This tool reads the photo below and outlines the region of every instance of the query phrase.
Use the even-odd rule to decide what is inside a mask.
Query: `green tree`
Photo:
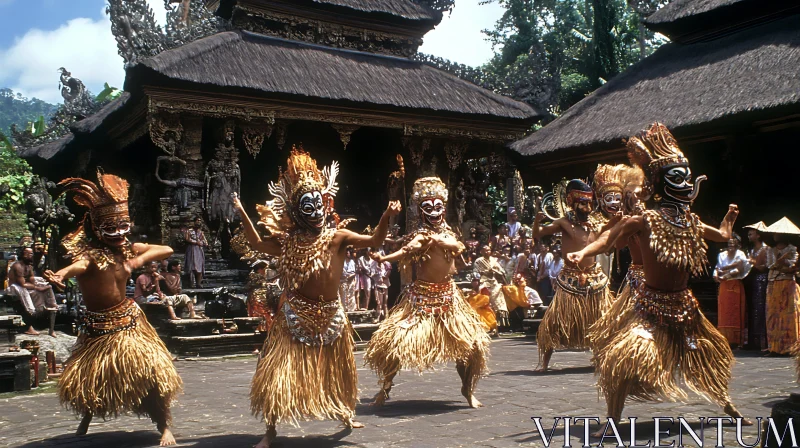
[[[35,98],[29,99],[7,88],[2,88],[0,91],[0,132],[6,133],[12,124],[17,123],[25,123],[35,119],[40,116],[48,117],[56,110],[56,105],[51,104]]]
[[[4,210],[19,211],[24,202],[24,190],[31,183],[32,173],[30,165],[18,155],[10,139],[0,131],[0,210]],[[28,125],[35,128],[36,124],[32,123]]]

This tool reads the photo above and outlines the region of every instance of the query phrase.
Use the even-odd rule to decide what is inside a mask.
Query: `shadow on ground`
[[[507,376],[539,376],[562,375],[568,375],[592,373],[594,372],[594,367],[590,366],[581,366],[579,367],[551,368],[547,371],[543,372],[538,372],[532,369],[526,369],[495,372],[491,373],[490,376],[498,375]]]
[[[159,447],[159,434],[154,431],[138,431],[132,432],[114,431],[112,432],[99,432],[81,437],[73,435],[66,435],[20,445],[17,448],[63,447],[68,446],[72,448],[134,448]],[[273,443],[272,448],[288,447],[300,448],[362,447],[362,445],[341,440],[353,432],[349,429],[343,429],[331,436],[309,435],[302,437],[278,436]],[[261,435],[245,434],[229,434],[223,435],[192,438],[185,438],[177,437],[178,447],[210,448],[217,447],[251,447],[257,444],[261,439]]]
[[[383,406],[379,407],[371,406],[372,399],[367,399],[357,406],[356,415],[370,415],[384,417],[418,416],[423,415],[438,415],[461,410],[469,407],[465,401],[439,401],[417,400],[388,400]]]

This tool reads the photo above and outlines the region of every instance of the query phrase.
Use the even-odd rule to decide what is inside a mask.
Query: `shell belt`
[[[675,292],[661,292],[642,284],[638,287],[635,308],[636,313],[644,320],[653,325],[663,327],[672,327],[691,324],[697,317],[699,313],[698,304],[691,291],[687,289]]]
[[[572,294],[586,296],[604,289],[608,284],[608,278],[597,263],[593,266],[583,270],[569,266],[564,266],[558,275],[556,281],[559,287]]]
[[[417,315],[436,315],[448,312],[453,303],[454,298],[453,287],[453,283],[450,281],[442,283],[432,283],[418,280],[409,285],[408,295],[408,299],[414,308]]]
[[[286,291],[286,299],[282,308],[288,328],[294,339],[301,343],[310,346],[330,345],[341,335],[347,320],[342,304],[339,300],[326,301],[309,299],[292,291]]]
[[[86,311],[82,317],[79,326],[79,331],[84,334],[90,337],[96,337],[131,329],[136,328],[138,318],[140,314],[140,308],[132,301],[127,299],[119,304],[106,310],[96,312],[90,311]]]

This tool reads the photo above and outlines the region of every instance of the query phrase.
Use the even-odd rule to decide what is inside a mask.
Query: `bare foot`
[[[169,446],[176,445],[176,441],[174,437],[169,428],[165,428],[163,432],[162,431],[162,436],[160,442],[160,446]]]
[[[603,428],[589,435],[593,438],[600,438],[604,436],[605,434],[605,430],[604,432],[605,427],[603,427]]]
[[[730,416],[736,418],[742,418],[742,426],[752,426],[753,422],[743,417],[743,416],[735,407],[732,403],[728,403],[724,408],[724,412]]]
[[[388,393],[387,391],[382,390],[375,395],[373,403],[370,405],[374,406],[379,407],[384,405],[387,398],[388,399],[389,398]]]
[[[177,316],[174,316],[169,319],[173,320],[182,320],[181,318]]]
[[[31,327],[30,328],[23,333],[23,334],[30,335],[40,335],[40,333]]]
[[[81,436],[81,435],[85,435],[88,431],[89,426],[92,419],[92,415],[90,414],[85,414],[80,423],[76,432],[76,435]]]
[[[464,388],[462,388],[461,393],[462,391],[462,395],[466,398],[468,403],[472,408],[476,408],[483,407],[483,404],[469,391]]]
[[[348,418],[345,420],[343,420],[343,424],[348,428],[363,428],[366,426],[362,423],[354,421],[352,418]]]
[[[549,367],[545,366],[541,367],[537,367],[534,371],[534,373],[544,373],[550,371]]]
[[[254,448],[269,448],[276,437],[277,433],[275,427],[268,427],[264,437],[262,439]]]
[[[49,332],[49,336],[53,337],[54,338],[58,337],[57,336],[54,331],[50,331],[52,332]]]

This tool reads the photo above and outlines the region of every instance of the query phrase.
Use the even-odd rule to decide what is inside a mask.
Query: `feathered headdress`
[[[296,202],[303,194],[315,191],[320,191],[326,203],[330,202],[339,190],[336,180],[339,170],[338,164],[335,160],[330,166],[320,171],[317,166],[317,162],[305,150],[293,146],[287,162],[287,170],[280,173],[278,183],[269,183],[269,191],[274,197],[272,205],[258,206],[258,210],[262,217],[262,223],[269,229],[274,231],[280,228],[285,230],[293,225],[288,219]]]
[[[592,188],[597,196],[601,196],[610,191],[622,191],[624,185],[621,177],[627,165],[608,165],[602,164],[598,165],[593,177]]]
[[[660,123],[654,123],[650,128],[639,135],[630,138],[627,143],[628,153],[629,158],[632,163],[642,168],[651,180],[658,172],[662,167],[673,164],[688,164],[688,160],[680,149],[676,140],[667,127]]]
[[[74,193],[74,199],[77,204],[88,209],[92,222],[96,226],[109,217],[128,216],[128,182],[117,176],[103,173],[102,169],[98,168],[97,173],[98,184],[79,178],[68,178],[61,181],[58,185],[64,188],[62,194],[69,192]]]
[[[448,191],[446,185],[437,177],[426,177],[418,179],[414,184],[412,195],[412,203],[417,206],[426,200],[431,199],[440,199],[446,204],[448,200]]]

